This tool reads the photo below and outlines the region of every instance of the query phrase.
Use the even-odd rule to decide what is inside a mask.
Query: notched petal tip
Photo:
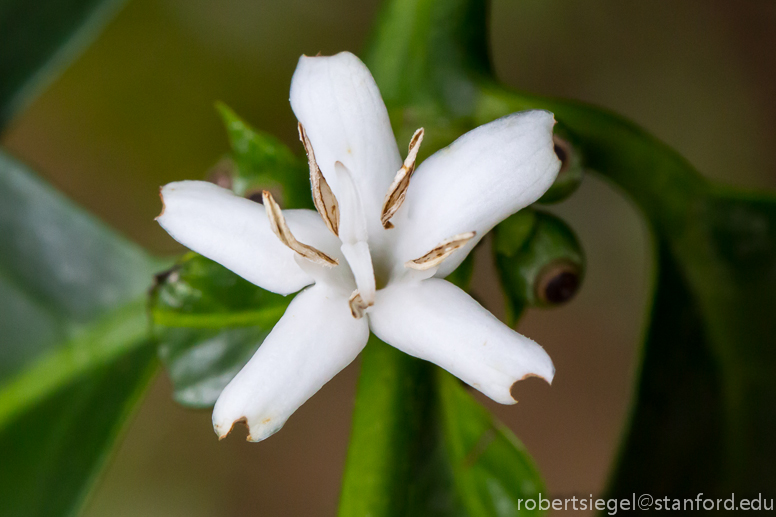
[[[557,135],[553,134],[553,146],[556,157],[560,160],[561,164],[559,174],[563,173],[569,168],[571,149],[570,143]]]
[[[419,258],[406,262],[405,267],[421,271],[427,270],[440,265],[442,262],[454,252],[462,247],[477,234],[472,231],[456,235],[443,241],[433,249]]]
[[[250,438],[250,428],[248,422],[247,417],[243,416],[233,421],[225,432],[223,432],[219,429],[223,426],[216,424],[214,426],[219,441],[224,440],[232,431],[237,424],[243,425],[248,428],[249,436]]]
[[[333,267],[338,265],[338,260],[329,256],[317,249],[313,247],[296,240],[287,224],[279,206],[269,191],[264,190],[262,193],[264,205],[270,225],[272,230],[282,243],[306,259],[314,263],[327,267]]]
[[[528,373],[513,383],[510,388],[509,392],[511,397],[514,401],[514,404],[518,402],[516,395],[518,385],[520,382],[530,378],[537,378],[547,382],[548,386],[552,384],[552,376],[549,379],[541,375],[534,373]]]
[[[381,213],[381,223],[386,230],[394,227],[390,220],[399,209],[405,200],[411,177],[415,169],[417,156],[421,144],[424,136],[424,128],[419,128],[413,135],[410,141],[408,155],[399,171],[396,173],[395,177],[386,194]]]
[[[163,216],[166,210],[166,204],[164,198],[163,189],[164,191],[164,186],[159,187],[159,196],[161,200],[162,204],[162,208],[161,212],[153,219],[156,221]]]

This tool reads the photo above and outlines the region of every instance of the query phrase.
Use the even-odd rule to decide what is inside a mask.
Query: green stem
[[[433,399],[433,365],[411,357],[384,343],[373,336],[361,356],[361,368],[352,426],[353,431],[350,440],[338,516],[343,517],[408,515],[415,498],[411,492],[416,484],[409,481],[415,478],[425,455],[423,435],[432,432],[426,421],[432,417]]]

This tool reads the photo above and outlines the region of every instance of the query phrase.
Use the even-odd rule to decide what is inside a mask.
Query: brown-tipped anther
[[[297,241],[291,232],[282,213],[282,211],[270,192],[265,190],[263,193],[263,201],[271,229],[281,241],[281,242],[306,259],[321,266],[332,267],[338,265],[337,259],[331,257],[313,247]]]
[[[561,162],[561,166],[558,174],[564,173],[569,167],[571,162],[570,158],[572,151],[569,142],[562,138],[556,135],[553,135],[554,152]]]
[[[302,124],[298,122],[298,131],[307,155],[314,204],[318,212],[331,232],[338,236],[339,216],[338,202],[331,189],[325,179],[316,161],[314,151],[311,143]]]
[[[418,152],[424,136],[424,128],[419,128],[413,135],[410,141],[408,155],[389,188],[385,198],[381,213],[381,223],[386,230],[395,227],[389,221],[399,209],[405,200],[410,181],[411,176],[415,169],[417,156]]]
[[[366,303],[361,296],[358,290],[355,290],[352,294],[349,300],[349,304],[352,316],[357,319],[359,319],[363,317],[367,308],[373,304]]]
[[[160,213],[153,220],[157,220],[164,215],[166,209],[166,205],[164,199],[163,192],[163,188],[165,187],[160,187],[159,190],[159,196],[161,200],[162,204],[162,209]]]
[[[477,234],[472,231],[456,235],[443,241],[433,249],[421,257],[405,263],[405,267],[417,270],[426,270],[438,266],[448,257],[454,252],[462,247]]]
[[[580,283],[580,268],[575,264],[567,260],[560,260],[551,263],[544,267],[540,272],[537,278],[535,286],[535,293],[539,300],[546,304],[555,305],[559,305],[567,302],[572,299],[579,289]]]
[[[260,204],[263,204],[263,191],[253,191],[248,193],[247,193],[245,197],[250,200]]]
[[[243,195],[248,200],[255,202],[259,204],[263,204],[263,192],[266,190],[272,194],[274,200],[282,207],[284,203],[284,198],[282,189],[278,187],[271,187],[263,188],[257,187],[259,188],[250,188],[245,191]]]

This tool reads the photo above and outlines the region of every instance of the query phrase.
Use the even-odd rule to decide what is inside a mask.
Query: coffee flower
[[[478,241],[500,221],[537,200],[552,184],[561,165],[553,150],[553,114],[541,110],[517,113],[476,128],[416,166],[416,157],[425,132],[420,128],[411,139],[407,158],[402,161],[379,90],[366,66],[350,52],[328,57],[301,57],[291,84],[291,106],[299,121],[299,134],[307,153],[315,210],[281,210],[269,192],[263,192],[263,206],[208,182],[185,181],[168,184],[162,190],[164,209],[157,222],[176,240],[264,289],[286,295],[306,288],[292,300],[286,312],[250,360],[221,393],[213,412],[214,431],[223,439],[237,421],[249,426],[249,441],[261,441],[280,429],[291,414],[361,352],[371,331],[383,341],[411,355],[435,363],[499,403],[514,404],[510,390],[514,383],[531,375],[551,381],[555,371],[549,356],[539,345],[503,324],[462,290],[443,279],[464,260]]]

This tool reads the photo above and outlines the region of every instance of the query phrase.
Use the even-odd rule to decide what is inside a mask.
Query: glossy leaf
[[[536,499],[543,490],[543,483],[529,455],[512,433],[490,415],[455,378],[431,364],[411,357],[381,342],[373,336],[362,354],[362,372],[360,376],[339,512],[340,517],[359,516],[467,516],[482,515],[505,516],[534,514],[520,506],[525,499]]]
[[[284,297],[261,289],[214,262],[191,252],[169,271],[160,276],[152,297],[152,312],[155,334],[159,342],[159,353],[174,386],[176,400],[183,405],[194,407],[211,407],[225,386],[247,362],[282,315],[293,297]]]
[[[16,160],[0,152],[0,290],[0,424],[0,502],[0,515],[49,516],[69,515],[77,511],[109,453],[123,424],[155,368],[144,299],[156,264],[137,247],[123,239],[52,190]]]
[[[457,379],[446,372],[436,368],[441,417],[443,421],[443,440],[446,447],[448,460],[452,468],[455,489],[468,515],[508,516],[541,514],[540,510],[533,505],[534,511],[525,509],[525,501],[530,499],[537,503],[541,493],[546,500],[547,493],[538,471],[525,448],[508,428],[496,420],[484,407],[477,403],[469,392]]]
[[[270,189],[278,197],[284,208],[313,208],[310,187],[308,167],[306,160],[293,154],[283,143],[273,136],[254,129],[222,102],[216,105],[226,127],[232,149],[231,155],[235,167],[224,167],[223,173],[229,178],[227,186],[240,195],[261,200],[261,189]]]
[[[124,4],[124,0],[44,0],[33,2],[22,0],[0,0],[0,128],[6,125],[13,115],[26,105],[39,92],[96,37],[99,32]]]

